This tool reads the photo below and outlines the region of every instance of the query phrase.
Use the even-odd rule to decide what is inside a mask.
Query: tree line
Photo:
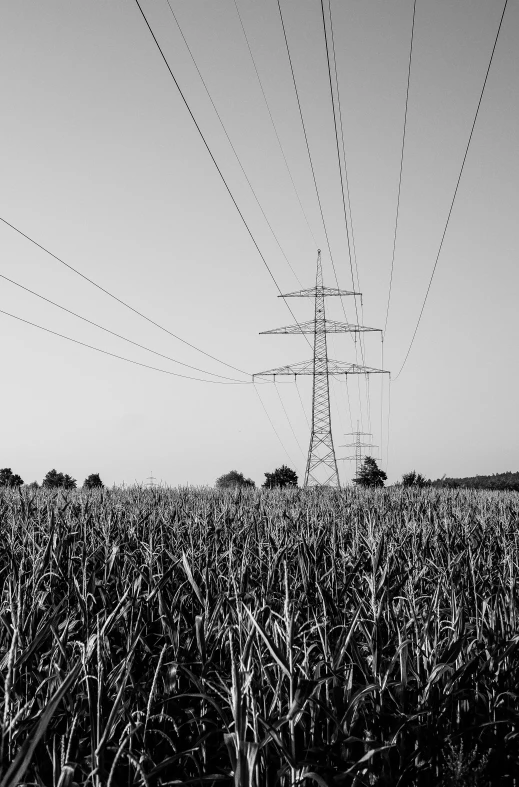
[[[51,489],[55,489],[59,488],[67,490],[77,489],[77,481],[68,474],[56,471],[56,469],[51,469],[45,476],[41,484],[41,488]],[[13,473],[12,468],[4,468],[0,470],[0,487],[18,488],[25,484],[20,475]],[[104,488],[104,485],[98,473],[91,473],[84,481],[82,487],[86,489]],[[32,488],[39,488],[40,485],[35,481],[27,485]]]
[[[265,481],[262,487],[267,489],[276,488],[297,487],[298,483],[298,477],[295,471],[284,465],[270,473],[265,473]],[[216,481],[216,487],[220,489],[245,488],[254,488],[256,485],[252,479],[244,477],[243,473],[233,470],[221,476]]]
[[[376,460],[371,457],[365,457],[357,477],[353,480],[356,485],[366,487],[382,487],[387,479],[386,473],[378,467]],[[268,489],[277,488],[298,487],[298,477],[296,472],[285,465],[283,465],[271,473],[265,472],[265,481],[261,487]],[[219,477],[216,482],[216,487],[220,489],[241,488],[255,488],[255,482],[251,479],[246,477],[240,472],[233,470]]]
[[[460,488],[508,491],[519,491],[519,472],[510,472],[462,478],[443,478],[432,481],[426,478],[420,473],[413,470],[402,475],[402,480],[395,485],[409,488],[422,488],[426,487],[447,488]],[[384,486],[387,476],[374,458],[366,456],[353,483],[358,486],[375,488]],[[262,487],[268,489],[298,487],[298,477],[295,471],[284,465],[271,472],[266,472]],[[41,488],[73,490],[78,487],[76,479],[65,473],[52,469],[43,477]],[[255,488],[255,482],[240,472],[233,470],[216,479],[216,487],[220,489],[243,488]],[[0,487],[16,488],[24,485],[23,479],[10,468],[2,468],[0,472]],[[102,489],[104,485],[98,473],[91,473],[82,484],[82,489]],[[40,488],[36,481],[26,485],[31,488]]]
[[[515,491],[519,492],[519,472],[509,472],[499,473],[488,475],[479,475],[471,477],[459,478],[450,478],[445,476],[441,479],[430,482],[433,487],[460,488],[505,491]]]

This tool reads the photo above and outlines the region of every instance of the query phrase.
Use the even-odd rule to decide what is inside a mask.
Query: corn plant
[[[24,489],[0,491],[0,633],[1,695],[0,786],[97,787],[227,784],[237,787],[295,787],[299,785],[517,785],[519,777],[519,632],[518,627],[519,535],[519,494],[428,489],[267,490],[125,489],[62,492]]]

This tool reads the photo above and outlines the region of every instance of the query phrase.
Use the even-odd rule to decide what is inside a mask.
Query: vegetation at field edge
[[[514,785],[519,772],[518,646],[519,498],[517,494],[420,489],[276,490],[38,490],[5,488],[0,489],[0,655],[3,689],[1,696],[0,786],[33,785],[48,787],[193,784],[253,787],[309,785]]]

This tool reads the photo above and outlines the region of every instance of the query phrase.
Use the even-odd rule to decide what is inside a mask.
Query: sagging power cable
[[[301,287],[303,287],[275,232],[270,222],[242,163],[221,116],[218,110],[203,76],[176,15],[171,5],[170,0],[167,0],[167,4],[179,31],[204,88],[218,119],[222,129],[227,139],[238,164],[254,198],[279,249],[294,276]]]
[[[234,382],[226,382],[218,380],[207,380],[178,373],[151,366],[102,349],[70,337],[42,326],[3,310],[0,310],[0,314],[5,315],[43,331],[84,347],[114,358],[145,368],[172,376],[211,384],[230,385],[249,385],[252,383],[246,381]]]
[[[143,10],[140,0],[135,0],[137,6],[165,65],[190,116],[201,139],[234,205],[243,224],[255,247],[277,290],[295,322],[299,324],[290,306],[287,302],[283,295],[275,277],[252,232],[242,212],[212,151],[200,126],[197,121],[174,73]]]
[[[250,377],[250,373],[229,364],[205,351],[179,336],[136,309],[91,279],[45,247],[27,234],[0,216],[0,221],[18,233],[58,262],[120,304],[169,335],[200,353],[216,361],[221,364]]]
[[[289,43],[280,0],[277,0],[279,14],[287,56],[291,74],[302,128],[314,186],[328,250],[337,287],[339,288],[338,278],[326,224],[314,166],[312,157],[298,89]],[[341,296],[340,300],[346,322],[349,322],[347,318],[343,299]],[[358,318],[356,298],[354,298],[356,314],[358,324]],[[353,334],[352,339],[356,348],[356,344]],[[359,404],[360,402],[360,387],[359,389]]]
[[[314,234],[295,183],[277,128],[266,94],[252,50],[249,39],[247,35],[242,17],[238,5],[238,0],[234,0],[234,3],[247,46],[256,75],[263,97],[271,122],[285,165],[288,174],[295,194],[308,229],[316,248],[319,246]]]
[[[433,268],[425,295],[411,341],[408,348],[403,362],[398,373],[395,378],[395,381],[399,378],[410,354],[422,317],[443,246],[458,191],[464,169],[482,101],[502,26],[503,21],[509,0],[505,0],[503,9],[494,42],[485,76],[472,125],[452,199]]]
[[[406,135],[408,110],[409,95],[411,71],[413,48],[416,8],[416,0],[413,1],[413,9],[408,67],[406,95],[400,160],[400,164],[396,211],[392,253],[389,286],[384,328],[383,332],[385,337],[387,328],[392,289],[394,267],[398,227],[402,180],[404,155]]]
[[[163,358],[172,362],[201,373],[242,384],[250,384],[248,382],[228,377],[202,369],[180,361],[169,356],[154,350],[126,337],[111,330],[83,316],[21,284],[0,273],[0,278],[16,286],[38,298],[75,317],[97,328],[139,348]]]
[[[296,464],[291,457],[274,425],[274,424],[266,408],[264,403],[258,390],[255,381],[254,384],[254,389],[257,395],[263,410],[278,440],[283,450],[291,463],[295,468]]]

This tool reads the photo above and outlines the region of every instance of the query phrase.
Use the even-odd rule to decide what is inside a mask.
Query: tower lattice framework
[[[350,443],[346,444],[340,447],[349,447],[355,449],[355,456],[342,457],[342,460],[347,461],[355,461],[355,477],[358,478],[363,459],[367,455],[365,449],[378,447],[370,442],[362,442],[362,436],[372,437],[372,433],[370,433],[359,431],[359,425],[357,421],[357,430],[346,434],[354,437],[354,441]]]
[[[284,375],[309,375],[313,376],[312,419],[310,441],[304,481],[304,486],[330,486],[339,487],[340,483],[333,440],[330,407],[329,377],[352,374],[376,374],[388,373],[383,370],[329,359],[327,348],[327,333],[359,333],[381,331],[379,329],[326,319],[325,298],[329,296],[357,296],[361,293],[325,287],[323,283],[321,253],[318,249],[316,282],[314,287],[278,296],[283,298],[302,297],[313,297],[315,302],[314,319],[306,322],[265,331],[261,334],[314,334],[313,359],[255,374],[254,378],[274,378]]]

